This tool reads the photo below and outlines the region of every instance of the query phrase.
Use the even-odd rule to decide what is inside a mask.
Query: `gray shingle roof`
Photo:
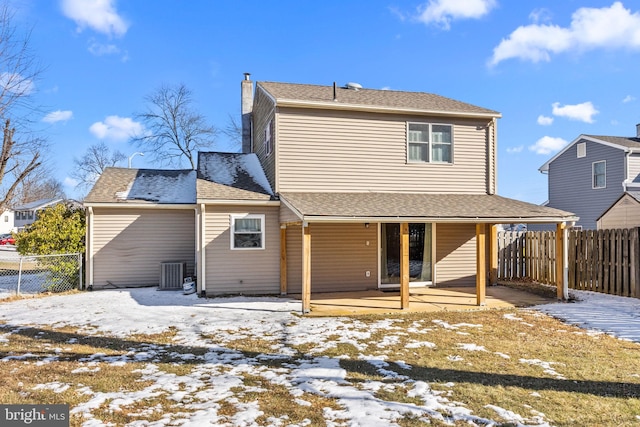
[[[371,193],[327,193],[285,192],[280,194],[281,199],[307,218],[371,218],[390,219],[415,218],[469,222],[487,221],[504,222],[536,222],[573,221],[578,219],[571,213],[556,209],[511,199],[495,195],[459,194]]]
[[[640,138],[634,137],[607,136],[591,135],[583,135],[592,138],[597,139],[614,144],[630,148],[640,148]]]
[[[191,170],[130,169],[110,167],[105,169],[98,180],[85,199],[84,203],[117,203],[146,202],[172,204],[192,204],[196,202],[195,198],[196,172]]]
[[[200,152],[198,158],[197,200],[217,199],[228,200],[268,200],[274,195],[258,159],[255,154],[208,152]]]
[[[312,103],[319,103],[332,108],[338,108],[346,106],[375,107],[389,109],[410,110],[436,113],[443,113],[461,115],[478,115],[496,117],[501,117],[499,112],[430,93],[418,92],[410,92],[386,90],[362,89],[356,90],[337,87],[335,102],[333,95],[333,86],[269,82],[259,82],[256,84],[265,90],[280,103],[288,101],[294,101]]]

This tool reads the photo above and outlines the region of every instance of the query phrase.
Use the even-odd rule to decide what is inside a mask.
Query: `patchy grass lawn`
[[[118,426],[145,420],[160,425],[179,425],[187,421],[199,425],[246,425],[285,426],[348,425],[354,419],[366,425],[479,425],[630,426],[640,424],[640,345],[601,334],[588,333],[530,309],[463,312],[420,313],[392,316],[369,316],[333,319],[313,319],[290,315],[278,330],[259,329],[244,321],[234,330],[202,332],[190,342],[178,336],[179,328],[169,328],[163,333],[122,337],[91,334],[77,327],[26,327],[0,323],[0,403],[67,403],[71,406],[73,427],[91,420]]]

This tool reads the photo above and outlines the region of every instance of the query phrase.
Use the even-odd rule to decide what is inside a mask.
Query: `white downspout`
[[[206,212],[205,204],[200,204],[200,210],[198,228],[199,228],[198,239],[198,284],[200,288],[200,295],[206,296],[206,271],[205,236]]]
[[[86,285],[88,290],[93,290],[94,271],[93,242],[94,214],[92,206],[87,208],[86,227],[86,245],[85,249],[86,255],[86,266],[87,270],[86,275]]]

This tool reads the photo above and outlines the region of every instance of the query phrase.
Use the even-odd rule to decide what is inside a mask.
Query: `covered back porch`
[[[281,193],[281,294],[298,294],[289,287],[287,270],[290,266],[288,260],[292,254],[288,254],[287,235],[289,227],[294,228],[296,233],[301,233],[299,246],[294,248],[293,258],[301,261],[301,283],[299,295],[302,301],[302,310],[304,314],[332,307],[330,311],[350,310],[355,308],[387,311],[395,306],[395,310],[422,311],[476,307],[500,305],[503,299],[488,293],[487,284],[497,284],[497,224],[523,222],[556,223],[558,233],[557,246],[559,277],[564,277],[566,266],[566,225],[568,221],[575,221],[576,217],[567,212],[492,195],[373,193]],[[367,289],[348,296],[313,292],[312,270],[314,230],[321,230],[320,224],[391,224],[399,224],[398,242],[399,250],[399,280],[397,292],[384,292]],[[476,286],[450,291],[440,287],[410,288],[410,224],[448,224],[475,231],[465,244],[461,268],[474,280]],[[557,282],[557,299],[567,298],[566,280]],[[440,286],[435,258],[432,264],[432,284]],[[334,241],[335,248],[339,248],[342,242],[339,236]],[[468,252],[469,243],[474,244],[474,250]],[[348,265],[342,264],[338,268],[349,269]],[[325,246],[323,250],[331,250]]]

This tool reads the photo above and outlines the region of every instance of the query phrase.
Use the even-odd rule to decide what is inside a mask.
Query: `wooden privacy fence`
[[[587,290],[623,296],[640,297],[640,242],[638,228],[631,229],[591,230],[569,230],[567,243],[568,255],[568,287],[572,289]],[[527,231],[529,232],[499,232],[497,245],[498,251],[498,278],[504,280],[520,279],[525,278],[541,283],[556,285],[555,232]]]

